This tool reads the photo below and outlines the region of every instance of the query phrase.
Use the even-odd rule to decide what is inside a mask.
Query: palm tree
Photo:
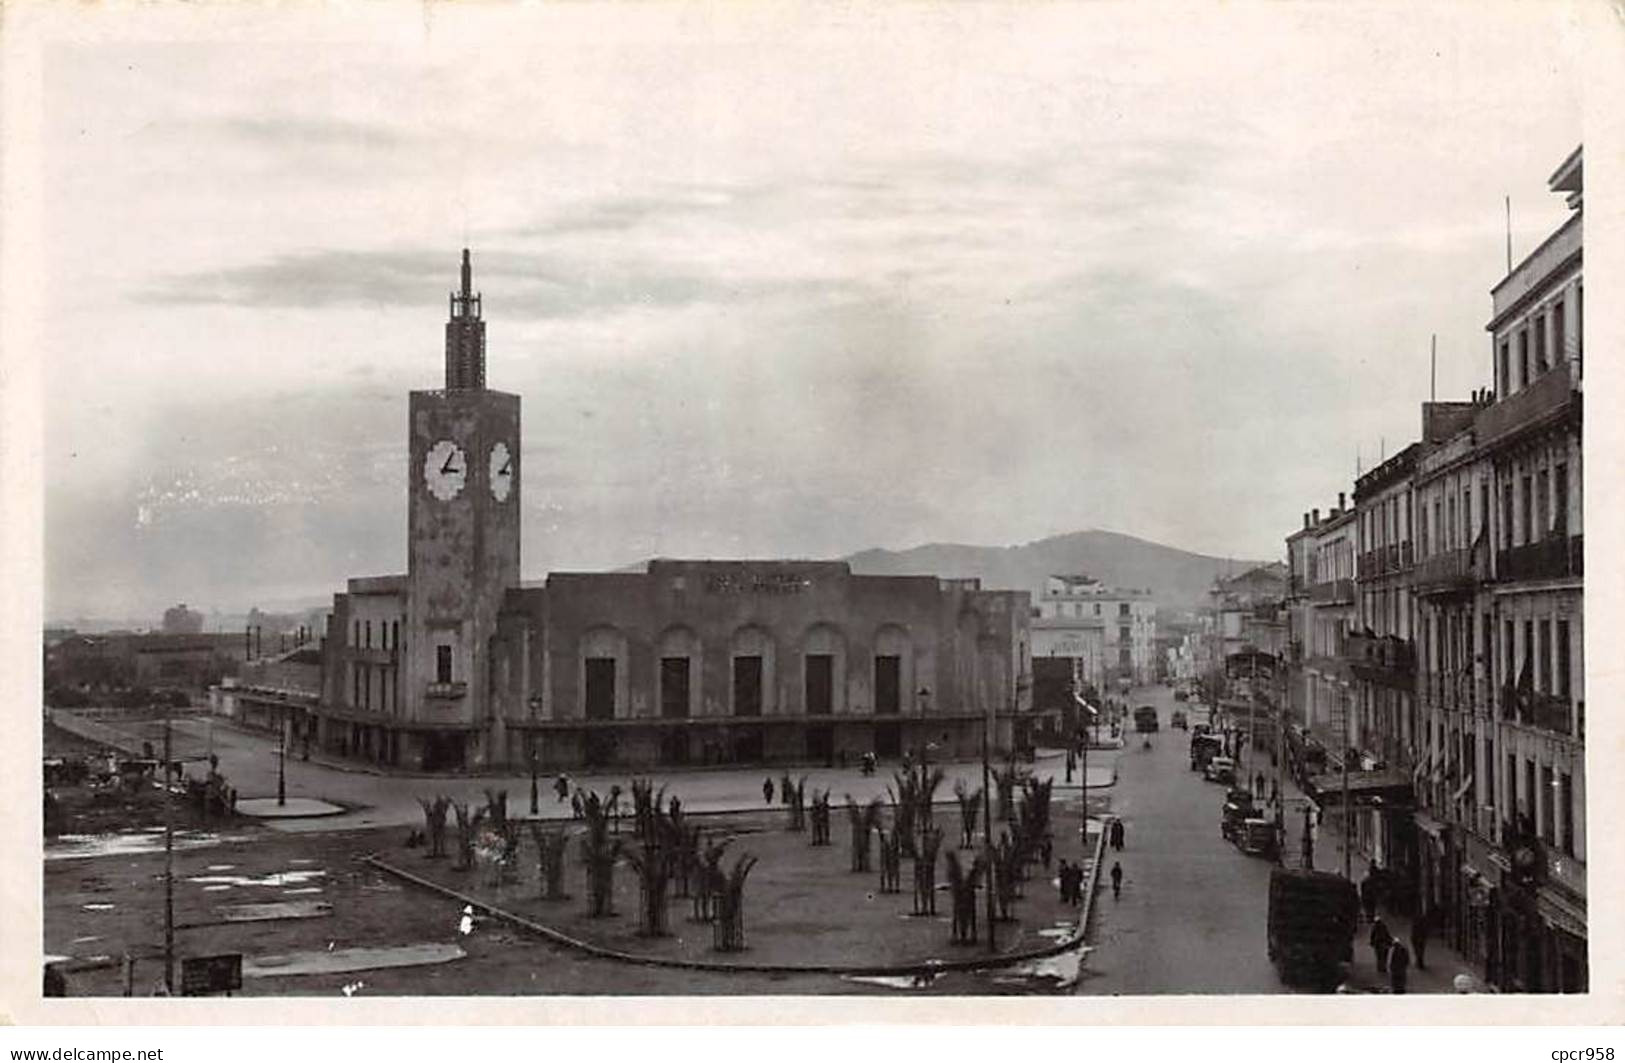
[[[451,802],[449,798],[442,795],[431,800],[419,796],[418,801],[424,813],[429,844],[429,858],[434,859],[445,857],[445,838],[447,815]]]
[[[569,835],[564,829],[547,829],[537,822],[531,822],[530,829],[538,849],[538,878],[542,899],[547,900],[567,899],[567,895],[564,891],[565,856]]]
[[[487,815],[487,810],[483,808],[476,809],[471,814],[469,804],[461,802],[452,802],[452,808],[456,817],[458,837],[458,860],[454,870],[468,870],[473,866],[476,842],[480,828]]]
[[[949,850],[946,855],[946,864],[953,906],[952,941],[957,944],[974,943],[977,937],[977,911],[976,894],[984,868],[980,858],[975,858],[968,870],[962,863],[957,851]]]
[[[722,888],[719,893],[717,918],[714,928],[714,946],[717,951],[738,951],[744,949],[743,908],[743,889],[747,877],[758,861],[754,856],[741,855],[721,884]]]
[[[931,828],[922,834],[919,850],[914,866],[914,915],[936,915],[936,861],[942,840],[941,829]]]
[[[959,804],[961,823],[961,848],[972,848],[974,844],[974,837],[983,797],[983,790],[979,787],[974,791],[970,791],[962,780],[958,780],[955,785],[954,792]]]
[[[589,917],[600,918],[613,915],[613,876],[614,866],[621,852],[620,840],[610,838],[610,810],[596,792],[588,790],[583,799],[583,815],[588,827],[582,836],[582,856],[586,871]]]

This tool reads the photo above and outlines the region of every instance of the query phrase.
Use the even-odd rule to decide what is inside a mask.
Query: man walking
[[[765,804],[772,806],[775,789],[774,783],[770,776],[765,778],[762,787]]]
[[[1369,922],[1375,918],[1377,903],[1377,888],[1374,874],[1369,869],[1359,884],[1359,894],[1361,903],[1366,918]]]
[[[1110,844],[1115,851],[1120,851],[1124,849],[1125,833],[1125,829],[1120,819],[1114,819],[1110,829]]]
[[[1114,861],[1110,874],[1113,890],[1114,900],[1120,899],[1121,885],[1122,884],[1123,872],[1119,863]]]
[[[1071,905],[1071,869],[1067,860],[1063,858],[1059,864],[1057,875],[1061,904]]]
[[[1379,915],[1374,921],[1370,934],[1369,941],[1374,953],[1377,971],[1382,974],[1387,972],[1390,952],[1395,944],[1395,939],[1383,920]]]
[[[1425,970],[1425,954],[1437,911],[1431,906],[1426,906],[1413,922],[1410,935],[1416,966],[1420,970]]]
[[[1389,976],[1391,993],[1402,994],[1406,993],[1408,969],[1410,962],[1410,955],[1402,943],[1396,942],[1393,946],[1389,959]]]

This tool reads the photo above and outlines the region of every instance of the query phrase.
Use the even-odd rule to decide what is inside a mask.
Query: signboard
[[[183,958],[181,966],[181,996],[196,996],[240,990],[242,986],[242,953],[233,953],[199,957]]]

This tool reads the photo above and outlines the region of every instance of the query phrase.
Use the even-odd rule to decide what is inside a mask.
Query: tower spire
[[[460,275],[460,291],[451,294],[449,319],[446,326],[445,369],[447,390],[479,390],[485,387],[485,338],[484,323],[481,317],[481,296],[473,291],[470,249],[463,248]]]

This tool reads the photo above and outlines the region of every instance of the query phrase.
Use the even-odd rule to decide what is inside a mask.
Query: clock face
[[[428,452],[424,467],[424,479],[431,493],[440,501],[450,501],[461,492],[466,483],[468,468],[467,458],[463,450],[450,440],[442,440],[435,443]]]
[[[512,456],[506,443],[499,440],[491,449],[489,461],[489,482],[492,495],[499,502],[506,501],[511,494],[513,482]]]

